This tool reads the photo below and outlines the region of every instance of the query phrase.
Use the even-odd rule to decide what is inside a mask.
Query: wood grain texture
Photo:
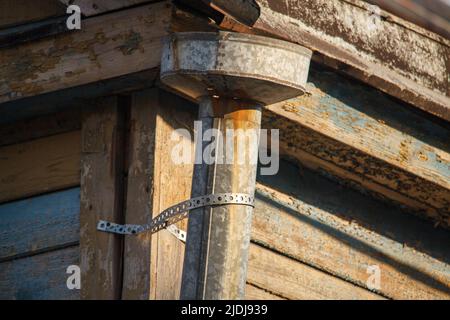
[[[286,299],[277,295],[275,295],[263,289],[257,287],[251,284],[247,284],[245,288],[245,300],[286,300]]]
[[[161,39],[166,33],[170,18],[171,8],[168,2],[161,2],[137,8],[120,11],[83,21],[81,30],[74,32],[61,34],[51,38],[0,50],[0,74],[4,75],[0,81],[0,103],[11,101],[58,90],[82,85],[121,76],[132,73],[157,68],[160,62]]]
[[[450,235],[447,230],[436,228],[395,208],[381,203],[369,197],[348,189],[305,169],[299,169],[286,162],[282,162],[280,172],[275,176],[259,177],[257,188],[257,199],[253,222],[252,241],[362,287],[367,287],[367,266],[378,265],[381,271],[381,287],[378,292],[384,296],[394,299],[448,299],[450,294],[450,258],[447,245],[450,241]]]
[[[0,128],[0,146],[15,144],[35,139],[66,132],[80,130],[81,126],[80,109],[76,107],[76,109],[45,115],[1,125]]]
[[[395,101],[373,89],[351,81],[328,70],[313,65],[309,77],[309,94],[266,107],[263,117],[263,127],[280,129],[280,148],[283,155],[296,159],[304,165],[316,170],[326,172],[352,184],[382,195],[384,197],[414,210],[416,214],[448,227],[450,226],[450,139],[450,130],[439,122],[435,122],[415,113],[410,108]]]
[[[65,13],[64,6],[56,1],[52,0],[28,1],[30,0],[2,0],[0,3],[0,28],[26,23],[33,21],[44,19],[55,16],[64,15]]]
[[[382,10],[377,14],[365,1],[355,0],[317,0],[302,2],[295,0],[255,0],[260,7],[260,16],[250,29],[270,34],[305,46],[318,53],[313,58],[319,61],[373,86],[384,92],[444,119],[450,120],[450,102],[448,86],[449,71],[447,58],[450,50],[449,40],[407,22]]]
[[[181,99],[173,95],[160,91],[158,111],[156,122],[156,133],[153,198],[153,217],[163,210],[182,201],[189,199],[191,195],[193,164],[174,164],[171,158],[172,147],[180,142],[170,138],[174,129],[187,128],[187,123],[193,123],[195,116],[189,110],[186,103]],[[151,299],[179,299],[184,253],[184,244],[165,229],[152,236],[151,275]],[[176,223],[179,228],[186,230],[187,220]]]
[[[96,230],[97,223],[99,219],[123,223],[122,210],[122,200],[123,194],[122,183],[123,155],[124,151],[122,138],[124,129],[121,123],[120,109],[117,97],[111,97],[97,101],[96,107],[83,111],[82,130],[81,183],[80,200],[80,240],[82,287],[80,296],[84,299],[120,299],[122,246],[122,236],[115,234],[100,232]]]
[[[80,180],[80,131],[74,131],[66,133],[52,136],[18,144],[2,147],[0,149],[0,167],[3,168],[0,172],[0,202],[8,201],[33,195],[47,192],[70,187],[78,185]]]
[[[66,273],[68,265],[78,265],[79,261],[79,246],[74,246],[63,249],[49,252],[21,259],[0,263],[0,299],[4,299],[13,300],[13,299],[24,300],[34,299],[39,300],[49,299],[56,300],[73,300],[79,299],[79,290],[69,290],[67,287],[67,278],[71,275]]]
[[[79,6],[83,15],[90,16],[98,14],[107,12],[112,10],[123,9],[127,7],[147,2],[151,2],[151,0],[59,0],[62,4],[67,5],[71,4]]]
[[[57,192],[0,205],[0,261],[8,260],[20,256],[24,256],[78,242],[79,240],[79,210],[80,206],[79,201],[79,187]]]
[[[266,290],[291,300],[300,299],[314,300],[318,299],[322,300],[326,299],[353,300],[373,300],[384,299],[381,296],[359,287],[294,260],[277,254],[269,250],[254,244],[250,245],[248,268],[248,282]]]
[[[153,208],[153,198],[155,144],[157,143],[155,139],[156,123],[156,118],[158,111],[158,89],[150,89],[133,94],[131,103],[130,130],[128,145],[127,191],[125,223],[130,224],[147,224],[152,218]],[[123,278],[122,298],[146,300],[150,299],[150,278],[151,234],[144,233],[133,237],[125,237],[124,243]]]

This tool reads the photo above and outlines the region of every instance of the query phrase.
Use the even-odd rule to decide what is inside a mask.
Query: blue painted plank
[[[0,205],[0,260],[3,260],[38,252],[49,248],[62,246],[79,241],[79,217],[80,205],[79,203],[80,187],[70,189],[12,202]]]
[[[66,273],[68,265],[79,265],[79,245],[20,259],[0,263],[0,299],[4,300],[9,299],[16,299],[20,300],[27,299],[50,299],[63,300],[79,299],[79,290],[75,289],[70,290],[67,286],[67,279],[71,274]]]

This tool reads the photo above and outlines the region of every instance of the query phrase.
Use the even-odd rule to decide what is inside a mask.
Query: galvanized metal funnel
[[[240,99],[254,101],[266,105],[282,101],[300,95],[304,92],[312,52],[301,46],[280,40],[259,36],[228,32],[207,33],[203,32],[188,32],[184,33],[175,33],[165,39],[161,65],[161,81],[170,87],[196,100],[206,95],[224,98]]]

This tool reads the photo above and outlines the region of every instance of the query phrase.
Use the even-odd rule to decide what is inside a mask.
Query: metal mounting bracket
[[[242,193],[222,193],[218,194],[211,194],[190,199],[179,203],[163,211],[148,224],[144,225],[125,224],[125,225],[118,224],[108,221],[100,220],[97,225],[97,230],[105,232],[128,235],[133,235],[144,232],[149,231],[153,234],[164,228],[166,228],[183,219],[186,218],[190,210],[202,207],[208,206],[231,205],[229,204],[240,205],[254,206],[254,197],[250,195]],[[180,233],[171,228],[169,231],[175,234],[179,239]]]
[[[180,229],[175,225],[170,225],[165,229],[181,241],[184,242],[186,242],[187,233],[184,230]]]

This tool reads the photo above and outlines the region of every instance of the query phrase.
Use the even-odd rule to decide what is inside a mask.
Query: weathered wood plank
[[[128,148],[127,183],[127,198],[125,223],[130,224],[146,224],[152,219],[154,172],[154,163],[156,119],[158,108],[158,89],[150,89],[132,94]],[[150,262],[151,234],[146,233],[131,237],[125,237],[124,249],[122,298],[148,300],[150,296],[150,282],[151,266]]]
[[[186,128],[188,123],[193,123],[195,117],[183,100],[173,95],[160,91],[158,110],[156,122],[156,140],[154,156],[155,158],[153,196],[153,217],[163,210],[177,203],[190,198],[192,182],[193,164],[174,164],[171,158],[172,149],[179,141],[172,140],[171,136],[174,129]],[[152,236],[151,275],[151,299],[179,299],[184,253],[184,243],[165,230],[163,230]],[[179,228],[186,230],[187,226],[187,220],[176,223]]]
[[[263,119],[263,126],[280,129],[280,138],[281,152],[314,169],[318,168],[347,181],[351,181],[401,204],[416,209],[417,213],[449,227],[450,223],[450,130],[439,124],[419,115],[375,90],[349,80],[336,74],[313,66],[310,73],[310,94],[267,107]]]
[[[22,43],[33,41],[35,41],[62,33],[68,32],[67,25],[67,16],[61,16],[25,24],[4,29],[0,29],[0,49],[8,47],[13,47]]]
[[[81,30],[59,35],[55,37],[0,50],[0,72],[3,76],[0,80],[0,103],[62,89],[81,85],[121,76],[125,74],[157,68],[160,62],[161,37],[165,35],[170,21],[171,7],[166,1],[137,8],[117,12],[86,20]]]
[[[152,69],[133,73],[100,81],[47,93],[23,99],[16,100],[0,104],[0,124],[4,125],[8,125],[18,121],[53,113],[66,111],[80,109],[80,106],[88,107],[96,98],[120,94],[125,94],[135,90],[151,87],[154,85],[154,81],[159,74],[158,70]]]
[[[97,0],[58,0],[65,5],[77,5],[81,8],[81,13],[86,16],[90,16],[95,15],[106,12],[119,9],[123,9],[127,7],[148,2],[155,2],[158,0]]]
[[[70,187],[78,185],[80,180],[80,131],[73,131],[66,133],[56,135],[19,144],[2,147],[0,149],[0,167],[3,168],[0,172],[0,202],[4,202],[37,194]]]
[[[409,216],[397,209],[381,203],[369,197],[343,187],[308,170],[299,169],[283,161],[279,174],[275,176],[259,177],[257,188],[257,200],[253,221],[252,240],[260,244],[362,287],[367,287],[367,266],[378,265],[381,272],[381,287],[379,292],[384,296],[396,299],[448,299],[450,295],[450,258],[447,245],[450,241],[450,236],[447,230],[435,228],[415,217]]]
[[[313,300],[317,299],[362,300],[373,300],[384,299],[381,296],[347,282],[289,258],[275,253],[267,249],[252,243],[250,246],[248,268],[248,282],[262,288],[288,299],[304,299]]]
[[[72,243],[77,243],[79,240],[79,188],[74,188],[66,190],[0,205],[0,262],[9,259],[59,247]]]
[[[100,232],[96,230],[97,223],[99,219],[123,223],[122,211],[123,191],[123,136],[124,132],[122,116],[117,96],[98,100],[96,108],[92,108],[83,112],[82,125],[81,185],[80,198],[80,225],[81,279],[81,298],[86,299],[120,299],[121,276],[122,239],[119,235]]]
[[[260,16],[250,29],[246,29],[225,19],[221,26],[243,32],[263,32],[301,44],[315,51],[314,59],[371,85],[393,96],[444,119],[450,120],[448,78],[449,74],[448,59],[450,49],[449,40],[434,34],[381,10],[378,16],[367,3],[359,0],[313,0],[300,2],[296,0],[256,0],[260,10]]]
[[[420,26],[426,29],[436,33],[448,39],[450,38],[450,5],[444,0],[405,0],[368,0],[372,4],[377,5],[387,11],[395,15]]]
[[[39,2],[26,0],[2,0],[0,3],[0,28],[4,28],[8,26],[20,24],[65,14],[64,6],[53,0],[40,0]]]
[[[247,284],[245,290],[245,299],[248,300],[285,300],[285,299],[281,297],[259,288],[251,284]]]
[[[74,289],[70,291],[67,287],[67,278],[71,275],[66,273],[68,265],[78,265],[79,259],[79,246],[74,246],[63,249],[49,252],[21,259],[0,263],[0,299],[6,299],[10,300],[15,299],[23,300],[34,299],[38,300],[49,299],[55,300],[64,299],[70,300],[79,299],[79,290]]]
[[[71,84],[75,79],[72,75],[81,72],[77,68],[78,64],[69,63],[77,51],[81,54],[83,50],[79,48],[74,51],[67,47],[67,51],[61,50],[61,61],[67,61],[64,75],[67,77],[56,91],[50,91],[46,93],[38,92],[24,99],[16,97],[0,104],[0,123],[9,123],[26,118],[76,107],[82,104],[86,105],[90,99],[121,93],[125,93],[155,86],[155,82],[159,77],[159,62],[150,68],[144,63],[152,63],[157,54],[153,55],[150,60],[146,58],[138,57],[141,61],[138,68],[140,71],[134,72],[137,61],[127,62],[133,58],[128,55],[123,56],[117,53],[122,62],[118,62],[124,70],[121,75],[115,77],[116,67],[103,68],[104,76],[101,81],[90,80],[75,86]],[[168,10],[168,18],[163,18],[164,14],[160,13],[159,15],[163,22],[170,21],[168,29],[175,32],[184,31],[210,31],[217,30],[217,26],[213,25],[210,19],[197,15],[174,6]],[[101,31],[102,23],[110,24],[108,28],[114,29],[114,21],[99,22],[97,28]],[[121,22],[130,24],[128,29],[133,30],[134,19],[122,19]],[[85,68],[88,73],[99,67],[96,61],[91,61],[93,66]],[[103,44],[94,45],[95,41],[91,41],[92,48],[86,45],[86,50],[96,51],[97,46]],[[32,64],[24,70],[22,74],[25,79],[28,70],[35,70]],[[32,52],[34,44],[41,46],[41,41],[27,44]],[[160,40],[155,38],[151,45],[156,46],[161,45]],[[144,48],[150,47],[146,42],[152,39],[142,38]],[[59,36],[68,41],[69,34]],[[146,12],[147,5],[137,8]],[[95,30],[85,30],[86,33],[95,32]],[[98,73],[94,71],[91,75],[96,77]],[[102,17],[94,17],[87,20],[99,19]],[[43,76],[46,77],[46,70],[43,70]],[[30,79],[35,77],[29,72]],[[149,50],[149,52],[158,52],[158,50]],[[102,59],[111,59],[102,55]],[[117,55],[114,50],[110,55]],[[4,51],[0,50],[0,58]],[[133,56],[138,55],[134,51]],[[21,63],[17,60],[16,65]],[[154,9],[156,15],[158,10]],[[94,33],[91,38],[95,38]],[[16,57],[21,59],[21,55]]]
[[[0,125],[0,146],[15,144],[43,137],[71,131],[80,130],[81,126],[80,110],[78,107],[77,109],[65,111],[47,115],[44,115],[8,124]]]

